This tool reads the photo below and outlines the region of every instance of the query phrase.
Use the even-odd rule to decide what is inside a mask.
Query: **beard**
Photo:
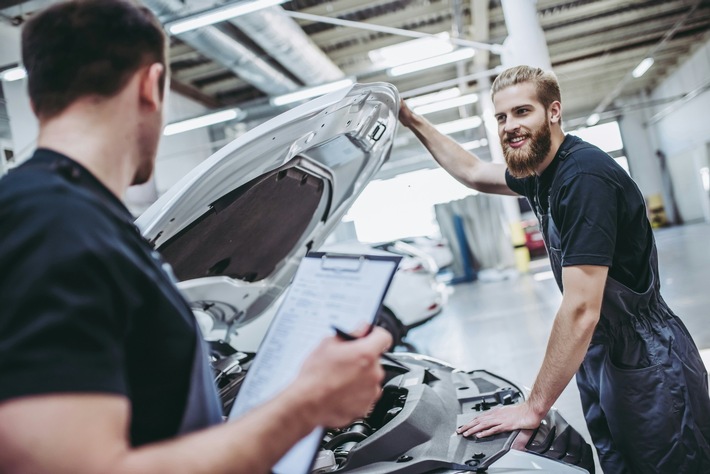
[[[509,138],[505,137],[502,141],[502,146],[506,163],[509,171],[511,175],[517,178],[523,178],[533,175],[546,158],[551,148],[551,130],[548,122],[546,120],[541,127],[533,132],[521,135],[517,135],[516,138],[522,136],[529,139],[529,143],[521,148],[514,148],[509,145]]]

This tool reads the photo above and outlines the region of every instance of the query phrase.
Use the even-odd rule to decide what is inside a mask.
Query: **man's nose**
[[[505,133],[509,133],[517,131],[520,127],[519,123],[517,120],[508,118],[505,122],[503,129]]]

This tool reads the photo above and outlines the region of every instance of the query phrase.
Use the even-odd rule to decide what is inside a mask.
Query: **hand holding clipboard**
[[[354,338],[349,333],[361,327],[374,324],[376,315],[401,258],[396,256],[343,255],[312,253],[304,258],[254,360],[230,414],[230,418],[236,418],[273,398],[293,382],[304,362],[323,339],[332,335],[334,326],[347,334],[344,338]],[[277,474],[305,474],[309,471],[323,435],[323,428],[318,428],[295,445],[272,470]]]

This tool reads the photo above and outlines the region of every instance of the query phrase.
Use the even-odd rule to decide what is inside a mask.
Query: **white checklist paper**
[[[400,259],[397,257],[317,254],[310,254],[302,260],[286,296],[276,314],[251,366],[228,418],[236,419],[252,409],[272,399],[294,381],[307,357],[311,354],[323,338],[334,334],[333,325],[349,333],[373,323]],[[305,474],[309,472],[323,434],[323,429],[319,427],[294,446],[271,471],[276,474]]]

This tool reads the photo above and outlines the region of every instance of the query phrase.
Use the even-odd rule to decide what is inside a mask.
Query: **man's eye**
[[[503,123],[505,120],[505,116],[497,116],[496,119],[498,123]]]

